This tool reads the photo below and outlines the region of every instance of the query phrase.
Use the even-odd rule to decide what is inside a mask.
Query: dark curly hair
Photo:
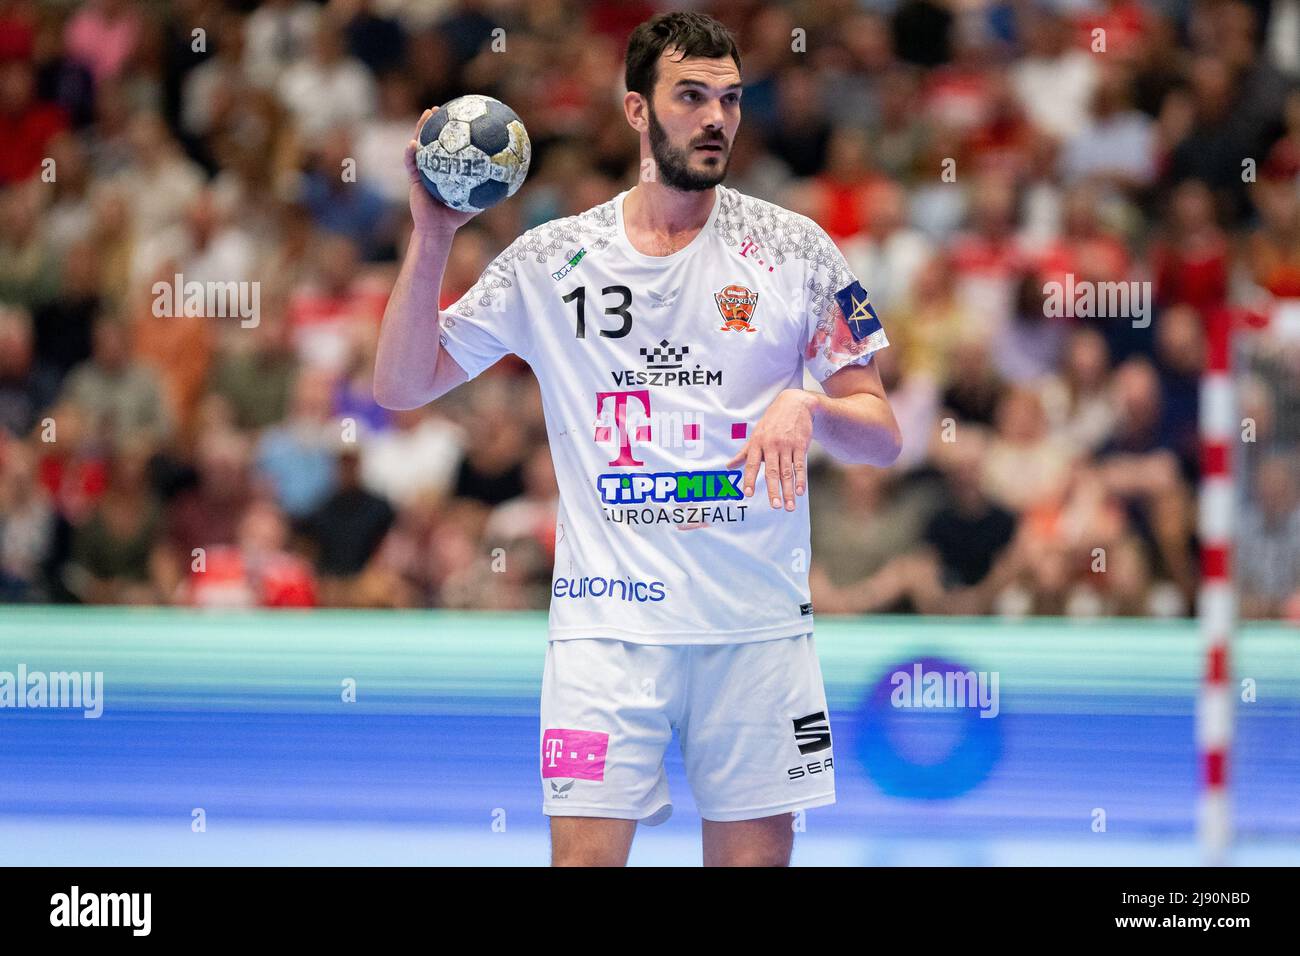
[[[721,22],[707,15],[694,12],[670,12],[655,16],[637,26],[629,38],[625,60],[625,81],[628,91],[637,92],[649,98],[657,78],[658,61],[665,50],[679,51],[683,57],[701,57],[715,59],[730,56],[739,70],[741,66],[739,50],[734,36]]]

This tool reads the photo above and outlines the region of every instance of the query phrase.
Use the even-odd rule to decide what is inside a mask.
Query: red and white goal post
[[[1270,355],[1293,349],[1300,355],[1300,299],[1269,300],[1251,308],[1224,308],[1206,316],[1206,360],[1200,388],[1200,426],[1201,463],[1198,518],[1202,573],[1197,607],[1205,660],[1195,725],[1202,785],[1198,819],[1199,840],[1207,863],[1226,864],[1234,833],[1229,784],[1237,688],[1233,679],[1231,650],[1238,625],[1240,588],[1233,569],[1239,509],[1247,494],[1241,484],[1246,445],[1257,440],[1255,424],[1243,411],[1242,390],[1246,375],[1261,354]],[[1290,360],[1280,363],[1283,369],[1290,367]]]

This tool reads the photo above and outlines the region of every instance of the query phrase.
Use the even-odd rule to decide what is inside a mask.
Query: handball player
[[[871,355],[889,343],[866,292],[832,241],[811,219],[723,186],[741,115],[741,61],[735,39],[721,23],[698,13],[666,13],[637,26],[627,45],[624,115],[641,140],[638,184],[590,210],[529,229],[500,254],[466,294],[434,317],[454,232],[472,217],[436,202],[420,182],[414,138],[406,149],[414,230],[384,318],[376,361],[375,398],[392,409],[418,408],[482,373],[507,352],[524,358],[539,382],[560,497],[539,738],[543,810],[550,818],[553,865],[624,865],[638,824],[661,824],[673,810],[662,759],[676,729],[701,823],[705,865],[788,865],[793,843],[792,813],[835,802],[831,723],[815,648],[808,576],[810,545],[807,451],[814,439],[841,461],[889,466],[900,452],[899,430]],[[803,388],[806,369],[823,391]]]

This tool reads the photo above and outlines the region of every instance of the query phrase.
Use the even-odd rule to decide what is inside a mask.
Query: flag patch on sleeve
[[[855,342],[861,341],[883,328],[865,290],[858,281],[855,280],[835,294],[835,299],[845,319],[846,323]]]

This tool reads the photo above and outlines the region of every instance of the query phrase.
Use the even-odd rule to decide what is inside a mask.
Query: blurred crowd
[[[527,366],[512,357],[427,409],[389,413],[370,394],[377,329],[410,225],[401,152],[424,108],[469,91],[496,95],[521,114],[534,144],[530,178],[518,196],[474,220],[454,243],[440,305],[450,305],[521,230],[601,203],[636,180],[638,144],[621,111],[623,48],[632,26],[663,8],[634,0],[173,0],[0,1],[0,600],[234,606],[545,608],[548,599],[557,494],[537,387]],[[817,611],[1179,616],[1191,612],[1197,583],[1198,388],[1209,321],[1300,294],[1300,0],[814,0],[682,2],[721,18],[740,38],[746,91],[727,184],[815,218],[837,242],[872,298],[893,344],[877,356],[906,440],[893,468],[845,467],[817,452],[813,464],[813,591]],[[1300,359],[1282,347],[1259,355],[1243,390],[1253,433],[1242,451],[1237,566],[1247,615],[1300,618]],[[1143,316],[1057,317],[1045,304],[1045,282],[1150,282],[1151,311]],[[159,302],[154,283],[257,283],[257,315],[219,318]]]

